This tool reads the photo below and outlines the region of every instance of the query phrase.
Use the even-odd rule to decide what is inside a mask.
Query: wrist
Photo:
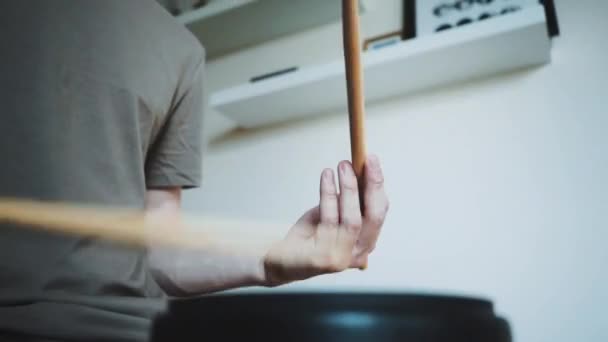
[[[274,287],[280,286],[286,284],[287,282],[283,280],[281,276],[284,272],[285,268],[283,264],[278,264],[275,257],[272,256],[275,255],[276,257],[276,249],[280,247],[280,242],[277,242],[271,246],[267,249],[263,255],[259,260],[259,272],[260,286],[269,287],[269,288]]]
[[[267,278],[266,267],[266,252],[257,257],[254,269],[254,286],[268,287],[269,283]]]

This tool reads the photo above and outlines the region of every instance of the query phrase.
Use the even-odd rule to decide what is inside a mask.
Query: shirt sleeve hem
[[[146,188],[158,188],[175,187],[179,187],[183,189],[187,189],[198,188],[202,185],[202,180],[200,175],[195,176],[173,173],[165,173],[161,174],[152,174],[148,175],[146,182]]]

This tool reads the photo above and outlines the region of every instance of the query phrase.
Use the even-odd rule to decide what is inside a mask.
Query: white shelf
[[[181,14],[176,17],[179,22],[186,25],[194,23],[198,21],[213,17],[245,5],[252,3],[257,0],[213,0],[203,7]]]
[[[213,0],[208,4],[196,10],[177,16],[178,20],[187,26],[199,39],[205,48],[209,58],[215,58],[232,52],[274,39],[341,20],[341,0]],[[373,4],[373,0],[359,0],[361,14],[365,13]]]
[[[366,102],[371,102],[424,89],[536,65],[544,64],[550,61],[551,40],[548,36],[544,11],[541,5],[515,13],[412,40],[387,48],[365,52],[363,58]],[[233,120],[242,127],[249,128],[332,111],[346,110],[346,85],[343,59],[326,64],[308,67],[283,75],[253,83],[247,83],[213,93],[210,97],[210,106]]]

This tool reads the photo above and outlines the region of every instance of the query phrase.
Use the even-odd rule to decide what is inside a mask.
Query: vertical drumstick
[[[347,86],[347,94],[349,115],[352,163],[359,183],[361,209],[363,212],[363,177],[366,153],[365,142],[365,132],[364,121],[365,117],[364,108],[363,78],[361,62],[360,33],[358,6],[358,0],[342,0],[343,27],[343,34],[345,65]]]
[[[343,27],[343,34],[345,65],[347,88],[347,95],[349,116],[352,164],[358,181],[360,206],[362,214],[364,215],[364,171],[366,151],[365,144],[365,129],[364,125],[365,121],[363,83],[363,76],[361,62],[360,33],[358,6],[358,0],[342,0]],[[364,265],[360,270],[365,270],[368,265]]]

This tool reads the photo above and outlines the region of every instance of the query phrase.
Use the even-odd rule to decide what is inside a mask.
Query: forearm
[[[149,251],[149,262],[152,273],[159,284],[169,295],[178,297],[199,295],[243,287],[254,286],[263,286],[265,282],[262,253],[250,250],[241,249],[218,242],[203,250],[171,250],[152,247]]]
[[[171,296],[193,296],[232,289],[238,287],[264,285],[264,273],[262,261],[268,247],[263,244],[237,243],[231,238],[224,236],[219,232],[213,233],[205,229],[205,238],[206,242],[204,247],[194,249],[180,248],[168,248],[155,245],[149,246],[148,251],[149,266],[152,274],[162,288]],[[171,227],[177,235],[188,230],[203,231],[205,227],[192,226],[183,221],[180,214],[181,190],[177,188],[148,190],[146,197],[146,215],[151,227],[158,225]]]

